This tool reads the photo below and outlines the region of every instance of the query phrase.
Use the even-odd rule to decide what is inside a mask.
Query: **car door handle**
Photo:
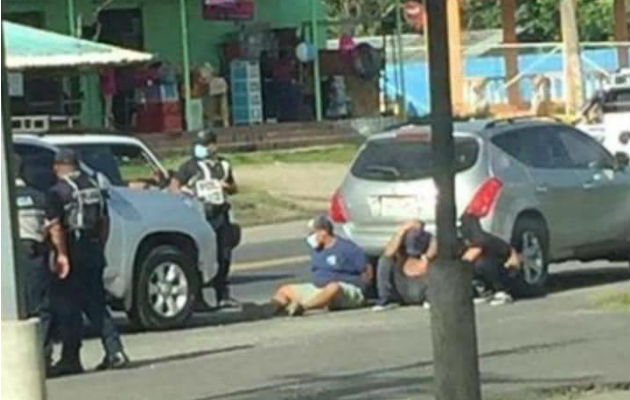
[[[536,187],[536,192],[539,193],[547,193],[548,191],[548,187],[545,185],[540,185]]]

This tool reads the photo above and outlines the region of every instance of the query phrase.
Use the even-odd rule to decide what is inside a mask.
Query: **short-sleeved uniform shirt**
[[[75,190],[65,180],[61,179],[51,187],[48,193],[48,197],[47,218],[51,221],[58,221],[67,229],[65,210],[66,205],[72,202]],[[94,188],[98,184],[86,174],[82,172],[73,180],[79,189]],[[106,190],[102,190],[103,206],[101,213],[105,219],[108,215],[108,209],[107,204],[108,194]],[[96,231],[88,231],[84,233],[91,237],[100,237],[100,232]]]
[[[204,179],[204,173],[198,163],[203,161],[207,165],[211,175],[211,178],[231,184],[235,181],[229,161],[219,156],[216,160],[200,160],[196,158],[192,158],[182,164],[174,177],[183,185],[192,189],[196,180]],[[227,201],[222,205],[213,205],[209,204],[205,205],[206,216],[215,216],[229,210],[230,206]]]
[[[317,287],[322,287],[331,282],[343,282],[352,284],[364,290],[366,289],[361,275],[365,272],[367,261],[364,251],[354,243],[348,240],[337,237],[334,244],[329,248],[325,248],[320,251],[312,250],[312,264],[311,269],[313,282]]]
[[[18,212],[18,218],[20,237],[21,240],[31,240],[42,243],[45,241],[45,237],[47,205],[46,194],[30,186],[27,186],[23,181],[19,180],[16,183],[16,204]]]

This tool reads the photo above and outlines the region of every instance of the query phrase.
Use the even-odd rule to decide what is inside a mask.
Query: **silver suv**
[[[606,258],[628,257],[630,238],[630,169],[622,157],[618,160],[592,138],[573,127],[553,122],[524,119],[488,121],[455,124],[456,203],[459,216],[468,207],[481,215],[484,228],[510,242],[524,253],[525,263],[521,288],[522,295],[533,295],[544,291],[549,262],[573,259],[586,260]],[[361,245],[370,256],[378,256],[400,222],[410,218],[420,218],[426,222],[429,230],[435,230],[435,209],[439,196],[432,178],[435,168],[430,128],[408,124],[371,136],[361,148],[341,186],[331,199],[329,213],[340,233]]]
[[[21,156],[27,181],[42,190],[46,190],[56,181],[51,171],[54,154],[60,146],[73,148],[80,154],[83,169],[92,174],[97,172],[104,176],[109,186],[110,198],[108,202],[111,220],[111,230],[106,249],[107,266],[104,275],[106,289],[138,326],[149,329],[160,329],[180,326],[192,313],[200,292],[200,287],[210,281],[216,273],[215,233],[206,222],[198,202],[160,190],[158,180],[167,178],[167,173],[147,147],[137,139],[125,136],[86,134],[82,135],[14,135],[14,150]]]

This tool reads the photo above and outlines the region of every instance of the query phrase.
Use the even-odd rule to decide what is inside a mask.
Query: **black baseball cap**
[[[427,250],[430,244],[431,234],[421,229],[410,229],[405,235],[404,243],[405,247],[405,251],[408,256],[416,258],[422,256]]]
[[[334,228],[332,223],[328,217],[324,215],[316,216],[309,224],[312,230],[323,230],[330,234],[333,234]]]
[[[77,156],[75,151],[69,148],[62,148],[56,153],[54,163],[58,164],[77,165],[78,161]]]
[[[216,133],[210,130],[200,130],[197,135],[197,139],[196,143],[205,146],[207,146],[211,144],[216,144],[217,142],[217,137]]]

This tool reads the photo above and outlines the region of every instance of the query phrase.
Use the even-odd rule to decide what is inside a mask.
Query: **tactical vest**
[[[220,160],[214,163],[205,160],[197,162],[200,173],[192,179],[189,185],[199,200],[206,205],[213,206],[221,206],[226,204],[227,200],[223,189],[221,183],[228,175],[230,166],[228,162],[224,160]]]
[[[26,186],[22,180],[16,180],[16,191],[17,193],[16,200],[18,212],[19,234],[20,239],[25,240],[32,240],[41,243],[45,242],[45,231],[46,227],[45,218],[45,210],[41,200],[35,197],[34,192]]]
[[[80,188],[76,181],[71,177],[67,176],[62,179],[72,188],[72,195],[71,200],[64,205],[64,225],[69,232],[78,233],[85,231],[94,233],[98,232],[102,218],[104,218],[105,201],[103,196],[101,187],[93,180],[88,178],[91,185],[85,188]]]

